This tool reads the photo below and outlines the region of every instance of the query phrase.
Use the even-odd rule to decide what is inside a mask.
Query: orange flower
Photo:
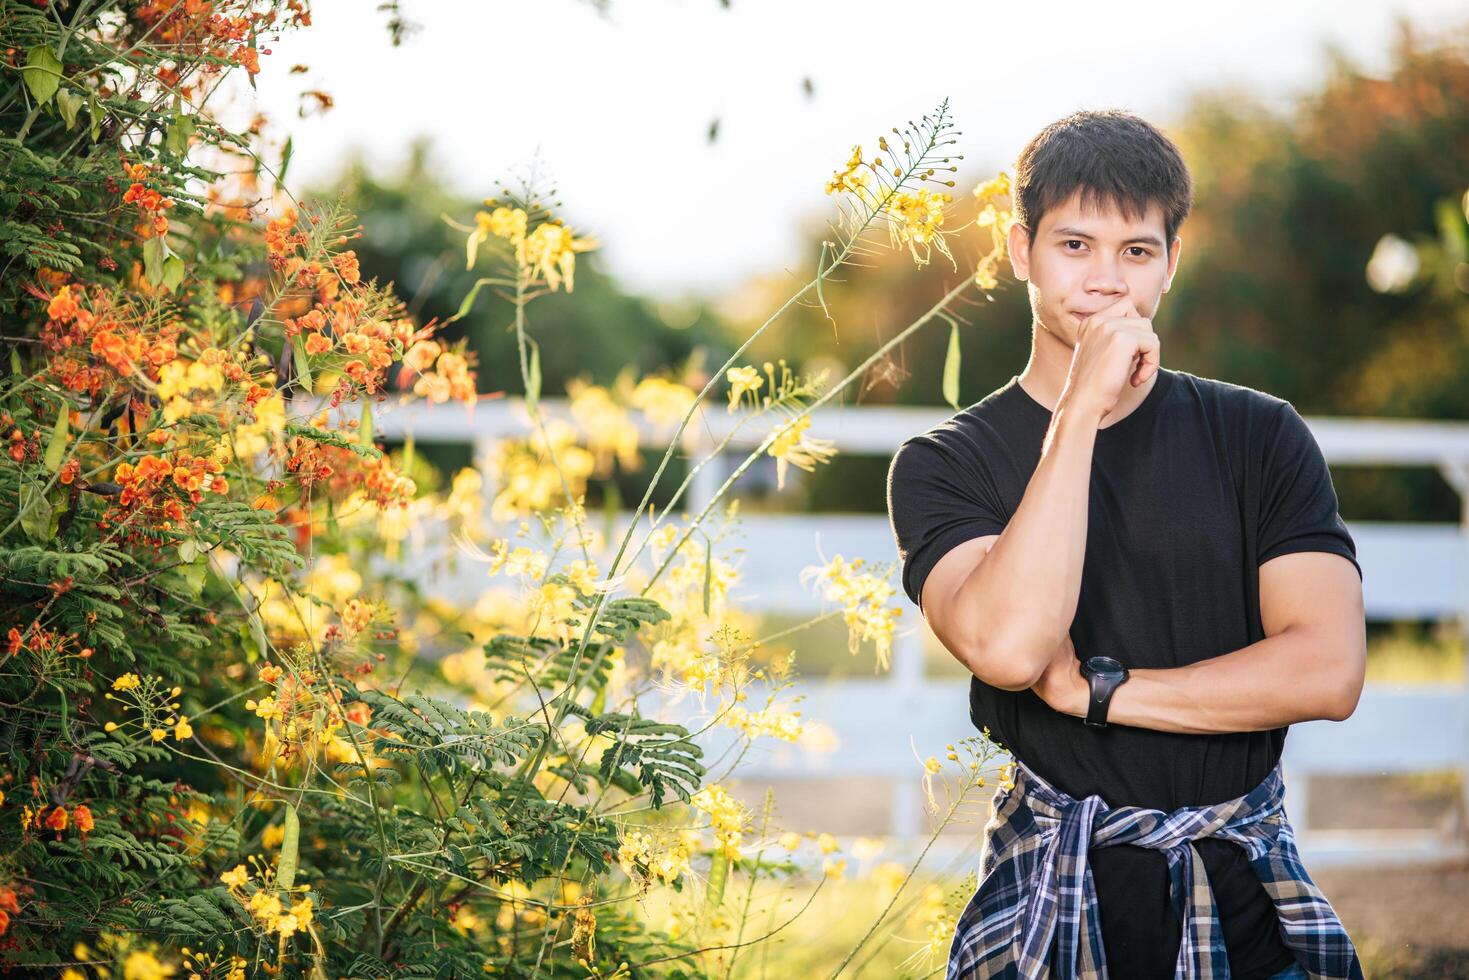
[[[84,805],[77,805],[72,812],[72,819],[77,829],[84,834],[92,831],[94,826],[93,817],[88,807]]]
[[[69,818],[67,812],[64,807],[56,806],[46,818],[44,822],[44,826],[59,833],[67,827]]]

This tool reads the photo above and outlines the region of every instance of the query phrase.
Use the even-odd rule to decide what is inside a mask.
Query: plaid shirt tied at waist
[[[1097,794],[1078,800],[1057,789],[1016,759],[1015,783],[997,795],[995,812],[985,829],[986,847],[980,883],[956,924],[945,980],[1065,978],[1107,979],[1093,877],[1087,859],[1088,849],[1125,843],[1163,851],[1169,867],[1173,905],[1183,929],[1174,978],[1222,980],[1230,975],[1226,949],[1205,867],[1192,842],[1203,837],[1224,838],[1242,846],[1278,913],[1282,938],[1311,977],[1359,980],[1364,975],[1355,949],[1338,916],[1304,869],[1283,806],[1284,785],[1279,765],[1254,789],[1243,796],[1211,806],[1179,808],[1170,812],[1134,806],[1109,807]]]

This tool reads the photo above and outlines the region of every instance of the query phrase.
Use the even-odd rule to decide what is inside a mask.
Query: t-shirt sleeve
[[[1361,578],[1362,571],[1356,556],[1355,542],[1338,511],[1338,500],[1325,459],[1307,424],[1289,402],[1282,402],[1273,438],[1267,451],[1262,475],[1257,553],[1259,565],[1283,554],[1313,551],[1333,553],[1349,558]]]
[[[895,454],[890,464],[887,485],[887,505],[901,565],[902,586],[906,594],[921,609],[922,587],[929,573],[942,557],[955,546],[972,538],[1001,533],[1007,523],[984,477],[972,464],[962,464],[954,459],[950,451],[923,437],[906,441]]]

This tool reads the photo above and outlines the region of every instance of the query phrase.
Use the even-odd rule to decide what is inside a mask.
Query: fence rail
[[[1345,722],[1313,722],[1291,726],[1284,757],[1288,775],[1288,806],[1301,833],[1302,852],[1316,862],[1366,862],[1465,854],[1469,817],[1469,683],[1429,686],[1368,685],[1354,715]],[[1349,523],[1363,568],[1365,613],[1373,621],[1456,618],[1469,644],[1469,422],[1305,417],[1327,460],[1336,465],[1430,466],[1437,469],[1462,498],[1459,523]],[[896,639],[891,673],[878,679],[802,680],[803,718],[821,720],[835,729],[840,749],[818,757],[777,746],[745,763],[739,771],[752,777],[867,776],[889,778],[893,796],[891,833],[901,841],[913,842],[923,827],[914,745],[923,756],[942,753],[942,746],[973,731],[967,715],[967,682],[925,678],[922,647],[927,628],[920,620]],[[885,515],[857,514],[796,515],[750,514],[741,517],[742,582],[731,600],[750,610],[809,614],[820,611],[820,599],[799,581],[800,570],[839,553],[881,561],[894,557],[894,541]],[[1463,786],[1463,817],[1453,834],[1315,830],[1310,827],[1308,805],[1311,776],[1395,774],[1457,769]],[[472,445],[475,460],[483,460],[499,439],[526,434],[530,424],[519,401],[494,400],[470,408],[411,404],[380,414],[376,430],[385,438]],[[889,456],[904,439],[950,417],[947,409],[836,407],[814,411],[811,432],[833,440],[841,453]],[[680,451],[699,460],[728,437],[727,453],[756,447],[765,431],[739,428],[736,416],[706,411],[685,432]],[[426,584],[448,597],[472,601],[485,582],[475,566],[438,576],[425,565],[419,570]],[[699,471],[678,510],[695,513],[709,501],[728,472],[717,458]],[[664,447],[672,433],[643,422],[639,423],[646,446]],[[565,400],[547,399],[541,405],[552,416],[568,417]],[[626,529],[626,512],[614,521],[614,541]]]

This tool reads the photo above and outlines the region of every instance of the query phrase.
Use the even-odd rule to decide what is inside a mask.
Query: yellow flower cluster
[[[858,172],[863,163],[863,152],[860,145],[854,145],[851,156],[844,168],[833,172],[833,177],[825,184],[825,194],[830,195],[847,192],[860,196],[866,191],[867,174]]]
[[[528,232],[530,217],[523,208],[500,205],[489,211],[478,211],[475,217],[476,223],[466,242],[466,270],[474,267],[479,246],[492,236],[505,239],[513,246],[516,264],[524,276],[542,279],[550,290],[558,289],[564,280],[567,292],[572,291],[574,283],[575,254],[599,247],[593,238],[576,238],[559,218],[548,218]],[[495,205],[494,199],[486,199],[486,205]]]
[[[573,424],[561,418],[551,418],[545,422],[544,432],[534,431],[525,439],[500,439],[486,463],[488,477],[499,489],[491,503],[491,520],[502,522],[548,510],[564,501],[563,478],[576,499],[584,495],[588,478],[595,469],[595,457],[578,443],[579,433]]]
[[[229,353],[213,348],[205,348],[198,360],[190,361],[180,358],[167,362],[159,369],[158,396],[163,402],[164,421],[170,425],[197,411],[207,412],[217,404],[226,383],[220,364],[229,358]]]
[[[935,247],[953,262],[953,257],[940,229],[945,219],[945,209],[953,199],[952,194],[920,188],[913,192],[902,191],[894,195],[888,207],[890,239],[894,247],[906,243],[915,262],[920,266],[927,264],[931,255],[931,248]]]
[[[864,641],[874,641],[878,669],[886,669],[889,664],[895,626],[903,611],[900,607],[889,607],[886,602],[897,593],[886,575],[878,575],[865,570],[865,561],[861,556],[848,563],[839,554],[823,566],[809,566],[801,572],[803,582],[815,577],[823,586],[825,599],[841,603],[849,635],[849,652],[855,655]]]
[[[788,713],[779,711],[772,707],[752,712],[736,704],[724,715],[725,726],[739,729],[752,739],[765,734],[791,743],[797,741],[804,729],[800,721],[800,710]]]
[[[283,903],[280,897],[262,882],[246,897],[244,893],[252,878],[245,865],[240,864],[220,875],[220,881],[227,886],[230,893],[249,910],[256,922],[268,933],[277,933],[283,940],[309,928],[314,920],[312,899],[307,896],[290,905]]]
[[[697,393],[687,386],[659,376],[649,376],[640,380],[632,392],[629,400],[632,405],[640,410],[655,426],[664,427],[675,425],[683,419],[697,398]]]
[[[991,230],[991,248],[981,259],[976,268],[975,279],[981,289],[992,290],[998,285],[997,271],[999,262],[1005,254],[1009,229],[1014,222],[1013,213],[1008,203],[1002,203],[1011,196],[1012,188],[1008,174],[1002,171],[997,176],[977,185],[973,193],[982,208],[976,218],[976,226],[987,227]]]
[[[691,870],[690,858],[698,849],[701,837],[696,830],[682,828],[671,834],[657,834],[630,831],[624,835],[618,852],[618,862],[625,874],[644,890],[654,879],[665,884],[672,884],[685,872]]]
[[[746,808],[717,783],[703,786],[691,799],[695,807],[709,814],[718,847],[727,858],[736,859],[740,856],[742,839],[747,827],[748,814]]]
[[[613,459],[624,472],[636,471],[642,468],[642,458],[639,452],[640,432],[629,412],[614,399],[612,392],[604,386],[589,384],[579,379],[573,379],[567,383],[570,413],[585,434],[586,448],[595,458],[595,473],[602,477],[610,476]]]
[[[123,711],[137,710],[141,715],[135,720],[119,724],[110,720],[104,724],[104,730],[111,734],[131,725],[137,725],[140,731],[146,731],[153,742],[162,742],[167,739],[171,727],[175,740],[180,741],[192,738],[194,731],[187,715],[174,714],[181,706],[175,699],[182,693],[182,687],[162,688],[162,676],[144,678],[133,672],[127,672],[114,679],[109,691],[104,694],[105,699],[120,702]],[[117,697],[114,692],[124,696]]]

